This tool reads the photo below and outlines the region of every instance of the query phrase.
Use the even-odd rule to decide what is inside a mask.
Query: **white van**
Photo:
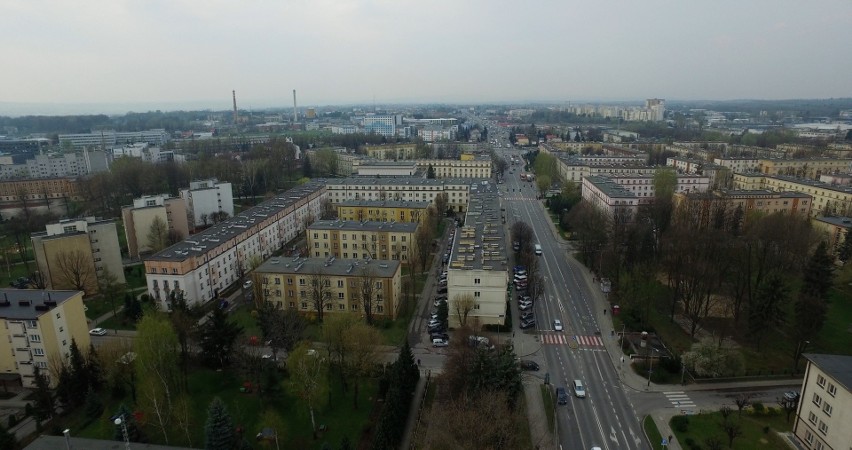
[[[577,379],[573,380],[573,385],[575,396],[579,398],[585,398],[586,396],[586,391],[584,386],[581,380]]]
[[[538,255],[542,255],[542,248],[540,244],[535,244],[534,246],[535,254]]]

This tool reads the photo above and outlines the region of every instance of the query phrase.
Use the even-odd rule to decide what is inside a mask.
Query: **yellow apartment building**
[[[138,258],[141,254],[152,251],[148,236],[155,219],[159,218],[168,226],[168,230],[177,234],[183,239],[189,236],[189,221],[187,213],[186,201],[182,198],[163,195],[145,196],[134,200],[133,205],[122,207],[122,216],[128,248],[128,253],[131,258]]]
[[[273,303],[279,307],[295,309],[308,316],[316,316],[316,306],[313,295],[318,291],[313,287],[317,282],[322,284],[326,293],[324,304],[324,314],[356,314],[363,317],[363,304],[360,299],[362,282],[369,282],[373,284],[374,300],[372,304],[374,317],[396,319],[400,306],[401,278],[401,265],[399,261],[370,261],[350,259],[322,258],[272,258],[254,270],[254,278],[262,284],[265,300]]]
[[[34,371],[36,366],[49,378],[51,386],[55,387],[59,377],[51,372],[51,362],[68,357],[72,338],[83,352],[89,348],[90,340],[84,308],[82,291],[0,289],[0,362],[0,373],[6,377],[18,380],[23,387],[34,388]]]
[[[838,159],[818,158],[796,159],[772,159],[760,159],[758,170],[765,175],[781,175],[794,176],[802,178],[818,179],[820,175],[838,172],[849,172],[852,165],[852,159]]]
[[[307,230],[308,249],[312,257],[319,258],[362,259],[386,260],[401,261],[404,265],[409,263],[409,255],[414,249],[415,242],[414,237],[420,222],[367,222],[332,220],[319,220],[310,225]]]
[[[815,229],[821,234],[828,246],[829,253],[836,254],[840,247],[849,236],[850,229],[852,229],[852,218],[844,216],[838,217],[815,217],[810,221]]]
[[[431,165],[435,172],[435,178],[468,178],[487,179],[491,177],[492,171],[492,164],[490,158],[471,158],[467,159],[463,158],[459,160],[438,159],[418,160],[417,167],[425,173]]]
[[[370,145],[361,146],[361,152],[372,158],[384,160],[391,159],[395,160],[410,159],[415,159],[417,154],[417,146],[413,143],[396,143],[392,144]]]
[[[403,222],[416,222],[423,223],[426,218],[426,210],[432,203],[428,201],[379,200],[346,200],[336,205],[339,219],[346,221]]]
[[[810,214],[815,217],[822,215],[852,215],[852,186],[835,185],[807,179],[781,175],[772,176],[749,174],[734,174],[734,189],[765,189],[775,191],[791,191],[804,193],[813,197],[813,202]]]
[[[852,356],[823,354],[804,354],[807,365],[797,407],[793,432],[803,447],[807,449],[827,450],[832,449],[847,449],[852,441],[852,429],[849,425],[852,421]]]

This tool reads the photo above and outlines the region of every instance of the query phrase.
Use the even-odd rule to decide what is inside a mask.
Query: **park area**
[[[786,412],[779,408],[766,407],[756,404],[751,407],[744,409],[741,415],[733,408],[726,419],[720,411],[695,415],[675,416],[670,423],[675,435],[676,440],[684,450],[718,450],[730,448],[734,450],[780,449],[787,448],[787,443],[778,433],[790,432],[794,413],[788,421]]]

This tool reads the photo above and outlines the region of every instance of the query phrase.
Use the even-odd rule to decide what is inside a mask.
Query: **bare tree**
[[[359,303],[364,313],[367,324],[372,325],[376,298],[377,300],[376,283],[377,279],[374,270],[368,265],[364,265],[360,270],[360,274],[356,282],[357,291],[355,293],[356,299]]]
[[[533,242],[533,230],[527,223],[518,221],[513,224],[510,229],[511,238],[513,242],[517,242],[519,247],[519,252],[523,252],[532,248]]]
[[[415,235],[415,245],[417,260],[421,268],[421,272],[425,272],[427,264],[428,264],[432,249],[432,232],[424,225],[419,226]],[[414,269],[414,265],[412,261],[411,268],[413,272]]]
[[[337,218],[337,211],[334,205],[330,199],[326,198],[321,200],[320,209],[320,220],[331,220]]]
[[[738,415],[741,417],[743,409],[751,404],[751,399],[753,398],[753,394],[747,393],[739,393],[735,398],[735,403],[738,409]]]
[[[95,287],[96,279],[94,262],[91,254],[87,254],[78,249],[76,250],[67,250],[60,251],[56,254],[53,266],[57,268],[54,277],[58,282],[59,286],[53,286],[56,288],[68,288],[85,291],[88,295]]]
[[[301,343],[288,358],[288,366],[290,373],[290,390],[300,397],[308,408],[310,413],[312,427],[314,438],[317,430],[314,409],[320,407],[328,389],[327,362],[317,352],[311,349],[309,343]]]
[[[155,216],[147,233],[148,247],[154,252],[158,252],[167,247],[169,236],[168,224],[159,216]]]
[[[309,276],[309,291],[308,295],[316,311],[318,321],[322,323],[323,319],[324,311],[330,303],[332,298],[332,294],[329,277],[325,275],[321,270]]]
[[[437,215],[439,219],[446,216],[448,209],[449,198],[447,193],[441,193],[437,194],[434,200],[434,204]]]
[[[125,291],[126,285],[118,282],[117,277],[109,270],[111,269],[105,267],[98,281],[100,294],[102,295],[104,299],[110,302],[113,312],[113,316],[117,316],[117,312],[115,304],[116,298],[120,296]]]
[[[296,343],[302,340],[307,324],[302,316],[294,309],[289,308],[283,309],[276,306],[269,302],[265,302],[258,308],[258,323],[263,334],[263,338],[266,346],[271,347],[273,358],[277,358],[279,348],[289,352],[295,347]]]
[[[350,350],[350,355],[347,372],[354,385],[353,408],[358,410],[359,385],[360,379],[372,373],[377,363],[378,355],[378,344],[382,340],[380,332],[371,326],[364,323],[355,323],[345,331],[345,337],[348,343]]]
[[[453,309],[457,317],[461,327],[466,327],[469,314],[475,309],[475,299],[471,293],[466,293],[464,294],[456,294],[453,299]]]

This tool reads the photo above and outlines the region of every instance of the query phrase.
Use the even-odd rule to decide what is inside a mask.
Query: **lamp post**
[[[121,426],[123,436],[125,444],[125,449],[130,450],[130,444],[128,432],[126,422],[124,419],[124,415],[117,417],[114,421],[115,425]]]
[[[65,429],[63,432],[64,438],[65,436],[65,441],[67,450],[71,450],[70,435],[70,429]]]
[[[649,361],[648,378],[647,387],[650,387],[651,378],[653,362],[653,353],[649,351]],[[652,347],[653,352],[658,352],[658,350],[653,348]]]

